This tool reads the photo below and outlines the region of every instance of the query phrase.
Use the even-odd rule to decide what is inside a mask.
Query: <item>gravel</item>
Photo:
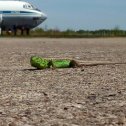
[[[125,126],[126,124],[126,64],[116,65],[109,65],[87,66],[79,68],[51,69],[37,70],[30,66],[30,57],[35,55],[40,56],[46,58],[71,58],[77,60],[89,61],[116,62],[126,62],[126,38],[85,39],[57,39],[35,38],[30,39],[26,38],[0,38],[0,126]]]

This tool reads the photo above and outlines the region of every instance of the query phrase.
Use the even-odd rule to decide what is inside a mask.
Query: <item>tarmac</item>
[[[75,60],[79,60],[87,62],[94,62],[98,61],[107,62],[126,62],[126,38],[112,38],[78,39],[62,39],[40,38],[0,38],[0,126],[120,126],[118,125],[126,126],[126,64],[118,64],[90,66],[85,66],[77,68],[51,69],[37,70],[30,65],[30,56],[39,56],[45,58],[70,58]]]

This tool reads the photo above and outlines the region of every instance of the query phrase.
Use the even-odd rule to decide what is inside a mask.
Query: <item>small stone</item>
[[[13,122],[12,122],[8,125],[11,126],[15,126],[17,125]]]
[[[125,120],[125,116],[126,115],[122,114],[118,116],[118,125],[122,125],[125,124],[126,118]]]
[[[66,107],[64,107],[64,110],[68,110],[68,108]]]

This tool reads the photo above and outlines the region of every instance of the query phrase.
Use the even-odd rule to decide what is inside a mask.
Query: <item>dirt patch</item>
[[[93,39],[45,39],[41,38],[33,39],[19,39],[1,38],[0,41],[0,126],[111,126],[126,125],[126,80],[126,64],[118,64],[91,66],[84,66],[80,68],[52,69],[37,70],[30,66],[30,57],[35,55],[47,58],[71,58],[77,60],[82,60],[88,62],[102,61],[111,62],[126,62],[126,38]]]

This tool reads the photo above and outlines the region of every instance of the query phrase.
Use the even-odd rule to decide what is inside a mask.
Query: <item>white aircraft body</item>
[[[21,31],[21,34],[23,34],[23,31],[26,30],[27,32],[27,34],[29,34],[29,30],[33,28],[34,28],[40,24],[45,20],[46,20],[47,16],[42,12],[38,9],[34,7],[34,6],[27,2],[21,1],[7,1],[4,0],[0,1],[0,26],[1,30],[9,31],[8,30],[14,31],[14,32],[16,36],[17,30],[18,29],[22,30]]]

